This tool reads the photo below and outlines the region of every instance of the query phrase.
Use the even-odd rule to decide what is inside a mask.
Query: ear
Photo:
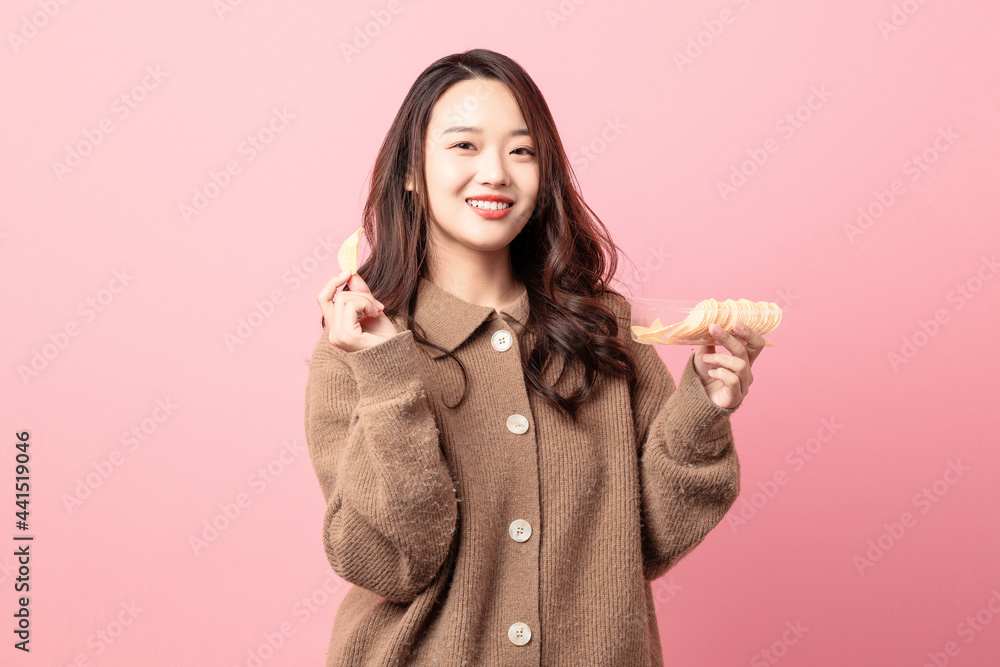
[[[412,175],[409,173],[407,173],[405,184],[405,189],[411,191],[415,190]]]

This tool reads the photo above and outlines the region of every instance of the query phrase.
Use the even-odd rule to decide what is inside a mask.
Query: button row
[[[531,631],[529,626],[517,621],[508,628],[508,638],[514,644],[520,646],[527,644],[531,637]],[[511,538],[517,542],[523,542],[529,539],[532,531],[530,523],[522,519],[517,519],[510,523],[508,531]],[[494,349],[500,352],[509,351],[513,343],[513,337],[508,330],[498,330],[491,336],[491,343]],[[516,434],[523,434],[528,430],[529,424],[527,418],[523,415],[516,413],[507,418],[506,425],[509,431]]]

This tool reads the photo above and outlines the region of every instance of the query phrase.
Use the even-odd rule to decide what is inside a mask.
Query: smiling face
[[[431,111],[425,144],[425,174],[431,219],[428,231],[428,246],[443,254],[476,252],[485,253],[508,252],[507,247],[522,229],[534,210],[539,184],[539,169],[535,147],[515,99],[502,83],[494,80],[470,79],[454,84],[439,97]],[[412,191],[415,185],[410,177],[405,188]],[[504,203],[483,202],[490,196]],[[475,208],[468,200],[476,200],[481,205]]]

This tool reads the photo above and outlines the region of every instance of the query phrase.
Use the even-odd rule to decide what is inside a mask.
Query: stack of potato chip
[[[755,302],[745,299],[727,299],[721,302],[710,298],[698,303],[683,321],[665,326],[657,319],[648,327],[633,325],[631,328],[635,335],[637,342],[648,344],[684,344],[706,341],[715,341],[709,332],[709,326],[714,323],[719,325],[722,329],[732,333],[732,328],[738,321],[762,335],[773,331],[781,321],[782,311],[775,303],[763,301]]]

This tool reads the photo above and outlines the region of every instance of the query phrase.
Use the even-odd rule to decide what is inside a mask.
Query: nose
[[[480,156],[479,172],[478,176],[479,182],[483,185],[488,185],[494,187],[507,186],[509,177],[503,157],[498,150],[483,150]]]

